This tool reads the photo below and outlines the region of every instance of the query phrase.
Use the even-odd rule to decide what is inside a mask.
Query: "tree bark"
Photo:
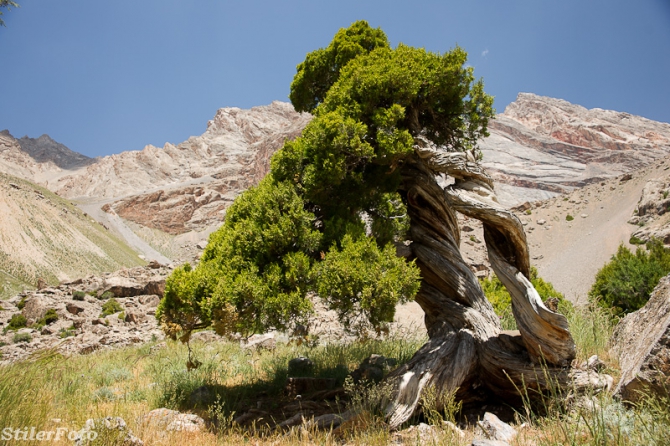
[[[410,220],[411,247],[422,274],[422,285],[415,299],[424,311],[429,340],[408,363],[393,372],[388,379],[394,380],[396,392],[393,400],[386,409],[388,421],[393,428],[410,418],[420,405],[421,392],[428,387],[434,387],[438,395],[454,394],[457,400],[469,403],[491,395],[502,398],[519,397],[518,389],[524,387],[541,391],[549,386],[548,379],[560,385],[567,385],[570,379],[567,367],[575,355],[575,347],[565,317],[546,308],[529,280],[530,263],[526,238],[520,221],[515,215],[498,204],[491,179],[470,154],[443,152],[426,140],[420,139],[415,147],[415,155],[403,168],[403,190],[406,195]],[[512,296],[512,307],[519,331],[502,333],[498,318],[482,290],[477,279],[460,254],[460,235],[455,211],[482,220],[489,259],[495,272]],[[437,181],[438,175],[447,175],[454,183],[442,188]]]

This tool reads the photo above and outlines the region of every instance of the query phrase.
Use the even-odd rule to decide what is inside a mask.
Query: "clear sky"
[[[394,46],[399,42],[437,52],[446,52],[457,44],[466,50],[476,75],[484,78],[487,92],[495,96],[495,107],[500,113],[522,91],[564,99],[585,106],[623,111],[670,123],[670,0],[509,0],[428,1],[362,0],[236,0],[16,0],[21,8],[3,13],[6,28],[0,28],[0,129],[9,129],[15,137],[47,134],[76,151],[93,157],[143,148],[147,144],[178,143],[203,132],[218,108],[232,106],[247,108],[287,98],[295,68],[307,52],[327,45],[337,30],[361,19],[383,29]]]

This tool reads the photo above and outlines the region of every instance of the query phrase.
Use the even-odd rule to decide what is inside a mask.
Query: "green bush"
[[[114,294],[110,291],[105,291],[99,298],[102,300],[106,300],[110,299],[114,297]]]
[[[123,311],[123,308],[113,297],[106,302],[102,306],[102,312],[100,317],[105,317],[112,314]]]
[[[16,333],[13,338],[13,342],[16,343],[25,342],[29,342],[32,340],[32,336],[28,333]]]
[[[566,216],[566,221],[573,221],[574,219],[574,217],[572,215],[568,214]]]
[[[55,309],[49,309],[41,319],[37,322],[37,326],[40,327],[45,325],[49,325],[57,321],[59,317],[58,316]]]
[[[635,236],[631,236],[629,240],[629,243],[632,245],[644,245],[645,243],[645,241]]]
[[[589,293],[589,297],[605,307],[614,309],[615,313],[622,314],[633,312],[645,305],[649,298],[651,293],[662,277],[670,273],[670,250],[666,250],[660,240],[654,240],[646,244],[646,250],[639,246],[634,254],[622,244],[610,261],[597,273],[595,282]]]
[[[12,316],[6,328],[6,330],[16,330],[27,326],[27,319],[22,314],[18,313]]]
[[[27,296],[24,296],[16,305],[19,310],[22,310],[25,306],[27,298]]]
[[[501,319],[502,329],[516,329],[516,324],[512,313],[511,300],[511,296],[498,277],[494,274],[491,278],[487,278],[480,280],[480,284],[487,298],[491,303],[496,313]],[[531,282],[544,302],[552,298],[558,299],[558,310],[564,313],[572,307],[571,303],[565,299],[563,295],[555,289],[551,283],[546,281],[539,277],[537,269],[531,266]]]
[[[79,301],[83,301],[86,295],[84,291],[78,291],[78,290],[72,292],[72,296],[73,300]]]

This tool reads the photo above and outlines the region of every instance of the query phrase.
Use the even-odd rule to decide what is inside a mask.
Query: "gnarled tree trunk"
[[[565,317],[546,308],[529,280],[529,257],[525,234],[520,221],[515,215],[498,204],[491,179],[470,154],[444,152],[425,140],[420,140],[412,160],[403,167],[403,188],[406,195],[411,223],[410,228],[411,247],[422,273],[423,281],[416,299],[424,311],[429,340],[408,363],[393,372],[388,379],[395,380],[396,394],[386,411],[390,426],[396,427],[408,419],[418,407],[423,389],[432,385],[440,395],[455,393],[456,399],[468,403],[489,395],[507,398],[520,396],[515,386],[541,390],[547,388],[546,376],[563,386],[569,382],[567,367],[575,355],[575,347]],[[495,272],[512,296],[513,313],[519,328],[518,332],[502,332],[498,318],[484,294],[475,276],[461,256],[456,211],[482,221],[490,262]],[[454,179],[454,183],[444,188],[439,186],[435,176],[445,174]],[[546,375],[538,366],[544,362],[549,368]]]

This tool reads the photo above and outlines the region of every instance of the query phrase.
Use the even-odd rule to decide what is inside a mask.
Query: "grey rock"
[[[255,334],[248,338],[246,342],[242,342],[241,346],[246,349],[250,349],[255,350],[259,349],[274,350],[276,346],[276,335],[273,333],[269,333],[265,334]]]
[[[624,400],[635,402],[640,398],[642,392],[651,392],[660,396],[668,396],[668,382],[670,382],[670,276],[666,276],[659,282],[646,305],[635,312],[629,314],[621,320],[615,329],[610,342],[612,355],[618,357],[621,370],[621,376],[614,392],[620,394]]]
[[[515,438],[517,434],[516,430],[508,424],[503,422],[495,415],[489,412],[486,412],[482,420],[478,421],[478,426],[482,431],[485,439],[509,442]]]

